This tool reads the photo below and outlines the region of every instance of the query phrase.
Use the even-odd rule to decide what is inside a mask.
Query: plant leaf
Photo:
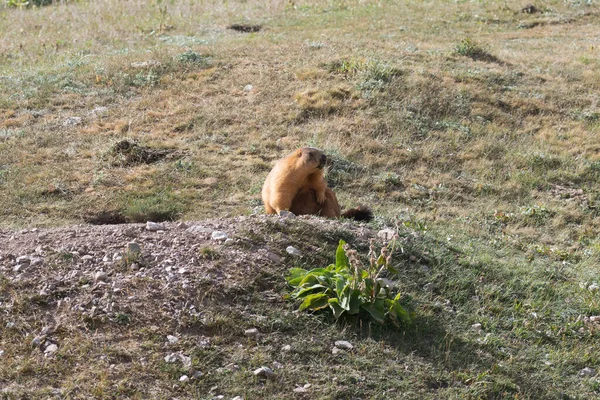
[[[360,310],[360,308],[363,303],[363,299],[361,295],[361,291],[357,289],[355,289],[350,292],[349,298],[348,311],[349,314],[357,314]]]
[[[325,293],[328,289],[328,287],[320,284],[316,284],[311,286],[303,287],[299,287],[293,294],[293,296],[297,298],[306,296],[307,295],[314,291],[316,291],[319,289],[323,289],[325,290],[320,290],[320,292]]]
[[[302,303],[299,308],[300,312],[306,309],[317,310],[324,308],[328,306],[328,302],[329,296],[324,293],[317,293],[315,294],[311,294],[305,297],[304,301]]]
[[[389,300],[385,300],[388,311],[387,315],[389,315],[394,325],[399,326],[401,325],[408,326],[412,324],[412,320],[409,313],[407,312],[397,300],[391,300],[387,299]]]
[[[348,268],[349,264],[345,251],[342,246],[347,243],[346,242],[342,240],[340,240],[336,252],[336,262],[335,264],[336,268]]]
[[[345,311],[339,304],[338,299],[336,298],[330,298],[328,302],[329,302],[329,305],[333,312],[334,316],[336,319],[340,317]]]
[[[368,312],[372,316],[374,320],[381,324],[383,324],[385,320],[385,312],[384,301],[378,298],[375,302],[362,304],[362,308]]]

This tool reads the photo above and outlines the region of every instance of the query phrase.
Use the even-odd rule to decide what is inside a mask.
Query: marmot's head
[[[294,154],[295,157],[297,157],[297,165],[305,168],[318,169],[323,169],[327,160],[325,154],[320,150],[316,148],[310,147],[305,147],[297,150]]]

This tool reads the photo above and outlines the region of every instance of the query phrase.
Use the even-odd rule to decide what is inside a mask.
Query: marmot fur
[[[278,161],[266,178],[262,191],[262,197],[267,214],[279,214],[281,210],[289,211],[297,215],[318,215],[326,217],[344,217],[367,221],[372,220],[372,212],[367,208],[360,207],[341,213],[338,201],[333,191],[328,187],[323,175],[323,169],[327,158],[320,149],[305,147],[297,150],[288,156]]]

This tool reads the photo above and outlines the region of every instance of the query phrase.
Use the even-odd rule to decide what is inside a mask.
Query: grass
[[[268,324],[281,319],[286,329],[335,336],[344,331],[361,341],[358,351],[350,357],[334,359],[317,339],[298,337],[307,353],[289,355],[291,362],[317,369],[316,384],[323,398],[365,397],[388,398],[404,393],[415,398],[586,398],[598,392],[598,378],[577,375],[584,366],[600,368],[594,352],[597,331],[578,317],[598,314],[597,294],[581,288],[597,279],[600,229],[597,200],[600,195],[597,92],[600,88],[596,20],[598,2],[539,0],[536,14],[520,13],[520,6],[497,2],[302,1],[282,2],[130,2],[106,1],[56,1],[42,7],[0,5],[0,228],[58,226],[89,221],[187,220],[248,214],[260,206],[260,187],[273,161],[301,145],[319,146],[333,156],[328,179],[343,206],[372,205],[379,225],[396,221],[417,234],[416,245],[441,254],[421,263],[402,259],[416,269],[406,271],[407,293],[416,298],[423,319],[416,331],[393,341],[389,332],[366,334],[364,326],[336,325],[320,317],[293,319],[284,303],[263,311]],[[194,396],[201,397],[221,381],[227,394],[253,379],[248,373],[281,343],[265,343],[245,355],[235,351],[230,337],[225,354],[199,351],[193,361],[220,368],[232,361],[244,364],[241,370],[215,372]],[[92,382],[87,393],[132,396],[141,392],[135,381],[126,379],[116,388],[108,374]],[[9,366],[44,387],[40,377],[51,373],[53,367],[26,356]],[[214,315],[214,331],[238,323],[249,324],[248,317],[226,311]],[[82,335],[82,348],[63,355],[69,367],[95,342]],[[139,145],[134,162],[114,147],[123,140]],[[315,355],[333,370],[337,381],[307,360]],[[177,373],[165,365],[151,375],[165,382]],[[226,27],[239,22],[262,29],[244,34]],[[135,329],[136,319],[123,312],[120,329]],[[266,382],[266,393],[277,398],[282,382]],[[244,297],[249,307],[262,307],[263,298]],[[2,383],[18,378],[12,369],[3,369]],[[157,348],[150,333],[140,336],[151,350]],[[212,261],[220,260],[210,248],[200,253]],[[71,383],[74,388],[91,376],[85,372]],[[0,346],[21,346],[15,336]],[[39,307],[23,298],[19,308]],[[382,337],[394,344],[379,351]],[[480,322],[481,335],[470,326]],[[250,388],[248,398],[259,394]]]

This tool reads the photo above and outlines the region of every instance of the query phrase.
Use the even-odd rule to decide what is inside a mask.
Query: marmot
[[[267,214],[279,214],[281,210],[289,211],[297,215],[318,215],[326,217],[346,217],[361,221],[368,221],[372,219],[372,213],[368,208],[360,207],[346,211],[342,214],[336,197],[333,191],[328,187],[323,175],[323,169],[327,159],[321,150],[310,147],[305,147],[297,150],[288,156],[278,161],[268,175],[262,189],[262,197]]]

